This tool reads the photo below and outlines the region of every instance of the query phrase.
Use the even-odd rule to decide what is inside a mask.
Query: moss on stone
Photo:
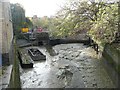
[[[2,75],[2,68],[0,66],[0,78]]]
[[[0,67],[0,76],[1,76],[5,73],[6,69],[6,68],[7,67],[4,66]]]
[[[15,38],[14,41],[14,58],[13,67],[12,74],[10,82],[9,88],[21,88],[20,77],[19,66],[19,62],[17,54],[17,48]]]
[[[116,69],[119,74],[120,74],[120,65],[116,66]]]

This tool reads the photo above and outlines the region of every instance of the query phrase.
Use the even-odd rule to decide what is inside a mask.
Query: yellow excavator
[[[29,32],[29,28],[27,26],[26,22],[24,22],[24,26],[21,30],[22,33],[26,33]]]
[[[20,30],[24,33],[26,33],[30,30],[27,28],[22,28],[22,30]]]

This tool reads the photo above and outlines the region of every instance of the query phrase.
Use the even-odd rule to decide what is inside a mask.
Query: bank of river
[[[94,50],[90,47],[84,46],[83,44],[79,44],[75,43],[76,44],[63,44],[54,46],[53,48],[56,53],[56,55],[55,56],[51,56],[47,51],[45,47],[37,47],[45,56],[46,54],[46,61],[41,61],[43,62],[38,61],[34,63],[34,67],[31,69],[24,69],[20,68],[20,75],[22,88],[113,88],[115,87],[100,61],[97,56]]]

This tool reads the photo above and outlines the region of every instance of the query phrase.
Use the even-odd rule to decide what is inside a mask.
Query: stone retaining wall
[[[111,44],[106,44],[104,48],[104,50],[102,54],[103,58],[102,56],[103,63],[108,72],[108,73],[112,79],[116,86],[120,88],[119,84],[120,86],[120,49],[117,49],[118,46],[119,48],[119,44],[113,44],[109,45]]]
[[[12,73],[11,71],[11,76],[10,83],[8,88],[21,88],[20,77],[19,66],[19,62],[18,58],[17,49],[16,42],[14,42],[14,50],[13,48],[14,55],[13,68]]]
[[[91,44],[90,43],[90,41],[88,40],[79,40],[67,39],[52,39],[54,40],[50,40],[49,43],[49,44],[53,46],[58,44],[62,44],[73,43],[83,43],[87,45]]]

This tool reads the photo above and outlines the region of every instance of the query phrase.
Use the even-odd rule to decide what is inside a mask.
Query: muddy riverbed
[[[29,69],[24,69],[20,68],[20,74],[21,84],[22,88],[113,88],[115,87],[100,61],[94,50],[90,47],[88,47],[82,44],[77,44],[77,43],[75,44],[63,44],[54,46],[53,49],[54,50],[56,54],[51,56],[51,55],[45,47],[37,47],[45,56],[46,54],[46,61],[40,61],[34,62],[34,64],[33,68]],[[26,47],[29,48],[31,47]]]

